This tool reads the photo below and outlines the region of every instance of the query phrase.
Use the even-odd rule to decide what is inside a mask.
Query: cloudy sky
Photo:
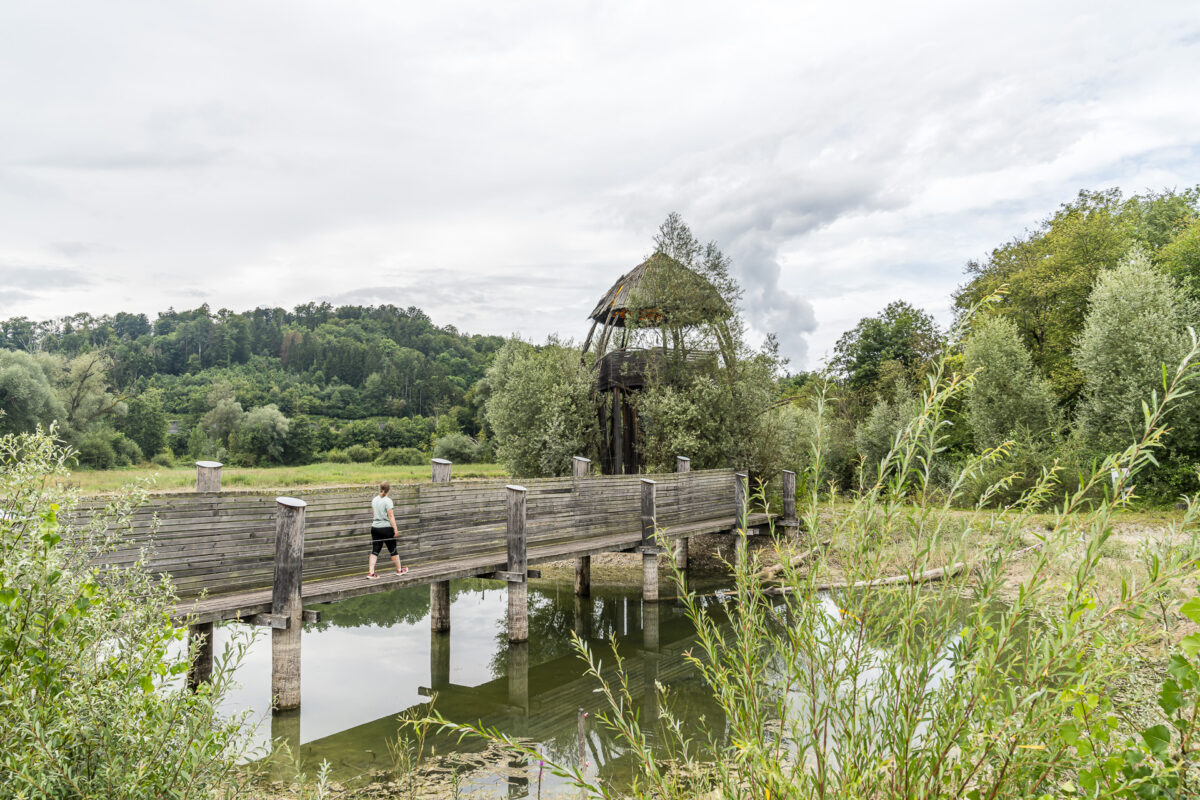
[[[753,330],[778,332],[793,369],[820,365],[842,331],[900,297],[943,318],[965,262],[1031,227],[1082,188],[1164,189],[1200,184],[1200,7],[1194,2],[1051,3],[458,2],[9,2],[0,15],[0,317],[192,308],[202,303],[239,310],[320,300],[421,306],[439,323],[481,333],[583,336],[586,314],[608,285],[650,252],[652,232],[672,209],[733,257]]]

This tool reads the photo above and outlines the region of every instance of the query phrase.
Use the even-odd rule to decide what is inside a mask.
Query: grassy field
[[[411,466],[378,466],[370,463],[352,464],[321,463],[295,467],[248,468],[226,467],[222,470],[222,487],[228,489],[269,489],[310,486],[364,485],[386,480],[395,483],[429,481],[431,474],[431,465]],[[128,484],[140,481],[153,481],[152,491],[177,491],[195,489],[196,471],[193,465],[169,468],[146,466],[106,470],[80,470],[73,472],[68,480],[69,484],[88,494],[115,491]],[[453,478],[503,477],[507,472],[501,464],[454,464]]]

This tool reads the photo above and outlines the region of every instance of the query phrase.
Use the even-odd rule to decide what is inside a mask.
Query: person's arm
[[[394,516],[394,512],[392,507],[389,507],[387,513],[388,519],[390,522],[393,530],[394,536],[397,540],[399,537],[398,528]]]

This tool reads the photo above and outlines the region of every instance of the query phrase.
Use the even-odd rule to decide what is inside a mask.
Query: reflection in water
[[[258,637],[237,676],[240,686],[227,702],[227,710],[254,709],[259,744],[275,737],[284,738],[310,774],[312,765],[326,758],[341,781],[393,767],[389,749],[401,726],[396,716],[409,710],[421,715],[436,692],[436,710],[454,722],[479,723],[537,743],[541,750],[559,761],[576,762],[582,749],[591,773],[621,783],[629,768],[617,743],[599,726],[589,725],[581,742],[580,709],[592,716],[605,709],[594,680],[583,675],[584,666],[571,647],[572,631],[585,639],[604,664],[612,668],[611,645],[615,643],[624,660],[631,690],[643,721],[659,719],[655,681],[671,688],[673,713],[698,730],[722,730],[724,716],[682,654],[693,642],[693,629],[681,606],[670,600],[643,605],[638,588],[622,590],[593,586],[592,597],[576,598],[570,585],[530,588],[529,642],[511,646],[506,640],[506,588],[494,582],[466,580],[452,582],[451,633],[430,632],[427,587],[385,592],[322,606],[322,622],[304,625],[301,711],[270,716],[270,637]],[[500,796],[522,796],[531,773],[536,781],[537,765],[510,764],[500,775],[466,776],[464,786],[493,782]],[[482,743],[433,736],[426,745],[439,753],[483,751]],[[218,628],[218,648],[231,629]],[[546,774],[544,789],[557,786]]]

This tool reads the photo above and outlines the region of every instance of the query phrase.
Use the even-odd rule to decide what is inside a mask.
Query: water
[[[480,723],[527,740],[554,759],[575,763],[579,746],[577,728],[579,708],[590,714],[585,746],[588,773],[622,785],[630,768],[618,743],[594,719],[607,705],[571,647],[571,631],[579,632],[611,672],[613,643],[624,658],[634,702],[644,722],[660,713],[653,688],[655,680],[671,689],[671,711],[700,735],[723,730],[723,715],[683,654],[693,642],[693,629],[681,605],[670,599],[643,605],[639,589],[594,586],[591,598],[575,598],[571,584],[530,585],[529,644],[509,645],[506,632],[506,589],[492,581],[452,581],[451,634],[431,634],[427,586],[391,591],[320,606],[322,622],[304,625],[301,709],[298,713],[270,715],[270,636],[257,636],[236,676],[239,685],[226,701],[226,711],[251,710],[254,742],[263,747],[273,738],[286,739],[310,776],[320,761],[329,760],[335,780],[354,783],[394,770],[393,753],[402,713],[425,714],[433,690],[436,710],[455,723]],[[502,762],[480,742],[442,735],[429,738],[425,750],[455,756],[462,788],[506,798],[536,794],[539,765]],[[216,634],[218,648],[245,627],[220,626]],[[558,782],[544,773],[543,790],[554,790]]]

